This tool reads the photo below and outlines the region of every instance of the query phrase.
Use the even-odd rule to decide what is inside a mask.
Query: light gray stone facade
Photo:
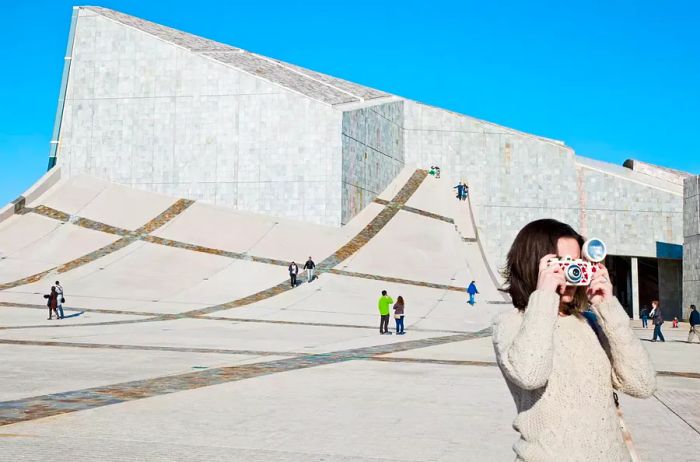
[[[344,112],[342,128],[343,171],[342,222],[346,223],[382,192],[404,167],[403,100]]]
[[[677,259],[667,253],[684,243],[682,173],[631,160],[627,168],[581,157],[560,141],[543,138],[409,100],[106,9],[82,6],[76,15],[70,61],[56,157],[64,176],[89,174],[131,186],[249,211],[335,226],[347,223],[385,188],[407,163],[425,168],[438,164],[445,179],[467,181],[480,238],[494,271],[498,272],[517,232],[530,221],[547,217],[567,222],[586,235],[604,238],[612,255]],[[679,303],[677,264],[671,261],[660,264],[660,294],[669,303]],[[687,244],[694,237],[686,235],[686,258],[698,249]]]
[[[576,156],[572,149],[560,142],[530,135],[408,100],[405,104],[406,161],[426,165],[439,164],[443,173],[469,183],[472,202],[475,207],[480,235],[496,269],[502,267],[507,252],[517,232],[528,222],[541,218],[553,218],[569,223],[585,235],[599,237],[607,242],[610,254],[657,257],[657,243],[682,244],[682,191],[678,184],[610,164]]]
[[[689,315],[689,305],[694,304],[700,308],[700,176],[695,176],[685,180],[684,185],[684,235],[683,258],[683,315],[686,320]]]

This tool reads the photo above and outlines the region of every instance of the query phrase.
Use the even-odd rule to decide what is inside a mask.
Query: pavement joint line
[[[84,327],[129,324],[134,324],[138,323],[159,321],[164,320],[169,320],[164,318],[151,318],[143,319],[121,320],[87,323],[73,324],[41,324],[33,325],[11,326],[4,326],[0,327],[0,330],[16,330],[25,329],[48,328]]]
[[[658,401],[672,413],[688,426],[692,430],[700,436],[700,430],[693,425],[687,420],[672,408],[672,407],[659,397],[657,393],[654,393],[654,398]]]
[[[415,363],[436,364],[460,366],[473,366],[496,367],[498,364],[494,361],[459,360],[445,359],[420,358],[408,357],[390,357],[379,354],[365,359],[372,361],[388,362],[407,363]],[[691,372],[657,371],[657,376],[668,377],[675,377],[695,379],[700,379],[700,373]]]
[[[143,238],[144,234],[148,234],[158,229],[180,214],[194,203],[194,201],[185,199],[179,199],[154,218],[133,232],[119,228],[83,218],[73,218],[64,212],[58,211],[45,206],[30,208],[23,207],[17,212],[20,214],[35,213],[61,221],[68,222],[79,226],[123,237],[109,244],[63,264],[33,275],[9,282],[0,284],[0,291],[36,282],[53,273],[63,273],[99,259]]]
[[[302,356],[245,365],[212,368],[183,374],[165,376],[85,389],[25,398],[11,401],[0,402],[0,426],[10,425],[16,423],[141,399],[274,374],[363,359],[376,355],[397,352],[462,341],[490,335],[490,328],[481,331],[463,334],[427,338],[324,353],[310,354]]]
[[[108,344],[71,342],[24,340],[0,339],[0,344],[10,345],[33,346],[63,347],[76,348],[99,349],[133,350],[146,351],[158,351],[188,353],[206,353],[236,355],[271,356],[299,356],[308,355],[308,353],[290,352],[282,352],[251,350],[243,350],[193,347],[179,347],[144,345]]]
[[[366,360],[384,362],[408,363],[429,364],[434,364],[458,366],[475,366],[490,367],[497,366],[496,362],[488,361],[456,360],[423,358],[392,357],[377,355],[366,359]]]
[[[171,314],[134,312],[115,310],[88,309],[84,311],[97,313],[133,315],[145,317],[150,316],[146,319],[142,319],[118,321],[108,321],[92,323],[72,324],[51,324],[12,326],[0,326],[0,330],[10,330],[40,328],[69,327],[91,326],[130,323],[165,321],[179,319],[192,319],[238,323],[255,323],[311,326],[376,330],[377,325],[343,324],[300,321],[293,321],[269,319],[243,318],[199,315]],[[430,333],[451,334],[462,334],[466,331],[435,329],[427,329],[412,327],[411,331]],[[25,308],[39,310],[47,310],[46,305],[16,304],[9,302],[0,302],[0,307],[13,307],[18,306]]]
[[[401,205],[399,208],[404,211],[420,215],[422,216],[440,221],[443,221],[451,224],[455,224],[454,219],[438,214],[430,212],[417,208],[405,205]],[[373,202],[381,205],[386,206],[391,202],[384,199],[379,198],[375,198]]]
[[[343,324],[315,322],[297,321],[292,321],[268,319],[242,318],[232,318],[216,316],[197,316],[191,318],[196,319],[237,322],[246,323],[267,323],[272,324],[295,325],[326,327],[375,330],[379,327],[375,325]],[[463,334],[468,333],[465,331],[448,330],[436,329],[425,329],[412,327],[409,329],[413,332],[448,334]]]
[[[72,307],[70,308],[64,307],[64,311],[68,312],[72,311],[79,312],[126,315],[145,316],[161,316],[163,313],[158,313],[110,309],[94,308],[86,308]],[[11,308],[22,308],[47,310],[47,305],[22,303],[6,302],[0,301],[0,307]]]

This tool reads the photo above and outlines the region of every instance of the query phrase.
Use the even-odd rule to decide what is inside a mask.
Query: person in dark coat
[[[310,283],[314,278],[314,270],[316,265],[315,264],[311,257],[311,255],[305,264],[304,267],[307,273],[307,283]]]
[[[460,181],[457,186],[453,187],[453,189],[457,189],[457,196],[456,196],[458,200],[463,200],[464,190],[464,186]]]
[[[697,336],[700,343],[700,332],[698,332],[700,329],[700,314],[697,310],[695,304],[690,305],[691,311],[689,318],[690,328],[688,339],[688,343],[691,343],[693,336]]]
[[[52,286],[50,294],[44,296],[47,300],[47,306],[49,310],[49,316],[48,320],[54,319],[53,318],[52,314],[56,313],[56,319],[59,319],[59,315],[57,310],[58,302],[58,294],[55,286]]]
[[[662,342],[665,342],[665,339],[661,330],[661,327],[664,322],[662,311],[660,306],[658,300],[654,300],[651,304],[652,306],[652,310],[650,316],[652,320],[654,325],[653,342],[656,342],[658,337]]]
[[[291,286],[292,288],[296,287],[297,283],[297,277],[299,270],[298,265],[293,261],[292,261],[288,268],[290,277]]]

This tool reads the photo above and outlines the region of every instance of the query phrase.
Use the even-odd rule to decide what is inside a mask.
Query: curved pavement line
[[[490,335],[490,328],[477,332],[398,342],[389,344],[308,355],[245,365],[214,368],[177,375],[172,375],[117,384],[32,397],[16,400],[0,402],[0,427],[21,422],[136,400],[142,399],[268,375],[369,358],[376,355],[392,353],[463,341]]]

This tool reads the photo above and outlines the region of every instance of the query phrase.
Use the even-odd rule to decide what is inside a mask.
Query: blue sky
[[[539,135],[563,140],[579,154],[620,164],[629,157],[700,174],[700,150],[695,136],[700,126],[700,2],[600,1],[579,2],[467,1],[285,1],[110,1],[97,4],[393,93]],[[4,66],[0,75],[0,203],[6,203],[20,194],[45,172],[73,3],[60,0],[24,2],[9,2],[3,5],[0,38]]]

